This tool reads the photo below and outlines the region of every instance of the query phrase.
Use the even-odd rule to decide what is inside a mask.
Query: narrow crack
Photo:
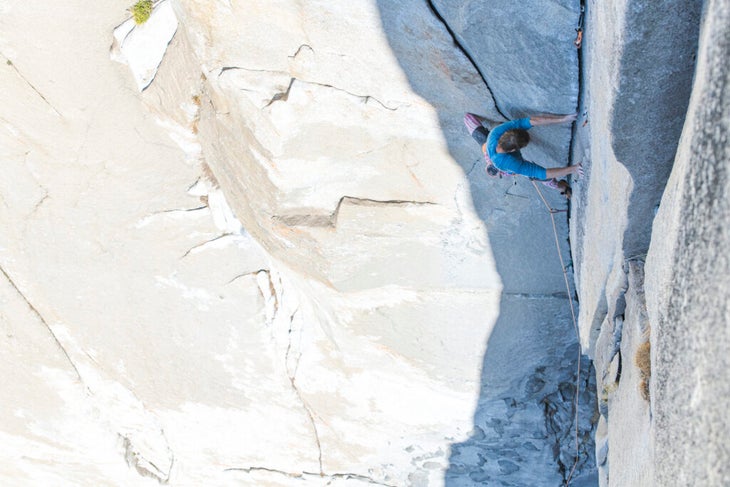
[[[290,316],[289,320],[288,339],[288,344],[284,359],[287,373],[291,386],[302,405],[308,417],[314,433],[314,437],[318,452],[319,477],[324,477],[321,441],[312,409],[301,393],[296,383],[296,374],[298,370],[299,362],[301,355],[297,358],[294,371],[291,371],[289,365],[289,358],[292,347],[292,335],[294,318],[298,311],[298,307]]]
[[[504,195],[506,196],[510,196],[523,199],[529,200],[531,198],[530,197],[514,193],[511,193],[510,190],[515,185],[511,185],[505,192]]]
[[[36,203],[27,218],[29,218],[35,214],[46,200],[50,198],[50,197],[46,190],[44,188],[45,193],[43,197]]]
[[[289,59],[294,59],[299,55],[302,50],[302,49],[306,48],[312,52],[314,52],[314,49],[308,44],[302,44],[293,55],[287,57],[291,58]]]
[[[267,104],[262,108],[267,108],[275,102],[278,101],[287,101],[291,90],[293,86],[296,82],[327,88],[342,92],[362,100],[366,105],[371,99],[385,109],[392,111],[398,110],[399,106],[393,107],[387,105],[378,99],[370,95],[365,95],[357,94],[330,84],[308,81],[292,77],[286,91],[275,94]]]
[[[208,208],[207,204],[202,206],[195,207],[189,208],[180,208],[164,210],[158,211],[151,214],[148,216],[152,216],[159,215],[168,213],[189,212],[193,212],[207,209]]]
[[[318,474],[306,472],[297,473],[293,472],[289,472],[282,470],[265,467],[231,467],[223,470],[223,472],[241,472],[245,473],[262,472],[274,473],[291,478],[301,479],[302,478],[309,475],[313,476]]]
[[[266,269],[261,268],[257,270],[240,274],[234,277],[225,284],[232,284],[232,283],[237,280],[248,276],[254,276],[261,272],[266,272],[266,273],[270,272]]]
[[[62,114],[56,109],[42,93],[22,74],[12,61],[8,57],[1,53],[0,54],[5,60],[5,64],[11,67],[24,82],[50,107],[59,117],[64,118]]]
[[[181,259],[185,258],[193,252],[211,243],[232,235],[231,233],[224,233],[214,238],[201,243],[194,246],[184,253],[180,258]]]
[[[341,479],[348,480],[358,480],[372,484],[387,487],[396,487],[395,485],[382,482],[370,477],[354,473],[342,473],[326,474],[322,475],[317,473],[304,471],[300,472],[292,472],[266,467],[231,467],[223,470],[225,472],[241,472],[249,474],[257,472],[264,472],[277,474],[286,477],[294,479],[299,479],[316,478],[320,479],[325,478],[329,481],[324,485],[329,485],[335,480]]]
[[[167,450],[170,457],[170,467],[167,473],[166,473],[152,462],[142,457],[140,453],[135,450],[130,439],[127,437],[118,433],[119,437],[122,438],[125,452],[125,459],[129,465],[134,466],[137,471],[141,475],[155,478],[162,484],[166,484],[169,480],[174,460],[174,455],[168,446]],[[20,289],[4,268],[0,265],[0,271],[15,291],[25,302],[31,311],[47,330],[58,347],[74,371],[79,381],[84,387],[87,394],[93,397],[93,393],[85,383],[79,370],[67,351],[49,324],[39,311],[30,301]],[[148,469],[140,460],[150,465],[155,471]],[[160,431],[167,445],[164,431]],[[96,362],[93,357],[89,356],[92,362]]]
[[[466,176],[469,177],[473,171],[482,159],[480,158],[473,163],[473,164],[470,169],[466,172]]]
[[[505,122],[509,119],[500,108],[494,93],[487,80],[485,75],[482,71],[479,66],[465,47],[460,42],[457,35],[453,30],[434,4],[432,0],[426,0],[427,4],[434,15],[443,25],[452,38],[455,45],[465,56],[476,70],[483,81],[492,99],[496,110],[504,118]]]
[[[17,293],[26,303],[32,312],[45,327],[73,369],[78,379],[83,383],[82,377],[78,369],[52,328],[42,315],[19,288],[14,281],[2,266],[0,266],[0,271]]]
[[[377,200],[373,199],[348,196],[343,196],[340,200],[333,215],[335,225],[342,204],[347,203],[356,206],[370,206],[374,207],[389,206],[418,206],[435,205],[436,203],[428,201],[406,200]]]
[[[374,485],[378,485],[388,487],[396,487],[395,485],[382,482],[380,482],[370,477],[357,474],[349,473],[336,473],[327,476],[331,478],[327,485],[330,485],[333,480],[338,479],[342,479],[349,480],[351,479],[364,481]]]
[[[225,72],[239,70],[248,72],[267,73],[284,75],[288,75],[290,73],[283,71],[277,70],[261,69],[249,68],[238,66],[224,66],[219,69],[218,76],[219,77],[225,73]]]
[[[327,88],[342,92],[359,99],[366,104],[371,100],[375,102],[385,109],[392,111],[396,111],[400,106],[393,107],[389,106],[377,98],[370,95],[365,95],[357,94],[330,84],[311,81],[291,77],[289,84],[285,91],[274,94],[267,104],[262,107],[262,109],[266,108],[278,101],[287,101],[291,90],[295,82],[318,86]],[[219,78],[223,73],[234,70],[240,70],[248,72],[263,73],[268,73],[282,75],[287,75],[290,73],[284,71],[263,69],[249,68],[237,66],[225,66],[219,69]],[[302,47],[310,47],[304,43],[294,55],[289,57],[295,57],[301,51]]]
[[[291,372],[291,377],[296,378],[302,356],[301,351],[297,356],[293,372]],[[293,330],[290,326],[289,335],[289,341],[288,348],[286,353],[287,359],[288,364],[288,357],[291,347],[291,333]],[[293,323],[294,316],[296,315],[300,308],[297,308],[290,316],[290,323]],[[299,341],[301,344],[303,333],[303,327],[299,327]]]
[[[261,269],[252,273],[244,273],[228,283],[232,282],[237,278],[252,274],[255,275],[256,283],[264,303],[264,308],[266,321],[265,322],[267,327],[273,327],[276,318],[279,310],[279,300],[274,283],[273,283],[271,271],[267,269]],[[258,277],[264,272],[266,276],[266,282],[264,282]]]
[[[436,203],[428,201],[404,200],[377,200],[373,199],[348,196],[343,196],[338,202],[334,211],[328,215],[316,214],[273,215],[272,219],[283,223],[288,226],[300,226],[336,228],[339,215],[342,205],[346,203],[356,206],[416,206],[435,205]]]

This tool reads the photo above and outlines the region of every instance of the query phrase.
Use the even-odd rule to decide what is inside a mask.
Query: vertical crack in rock
[[[578,46],[576,46],[577,52],[577,62],[578,88],[576,108],[576,112],[580,113],[583,100],[583,56],[582,43]],[[569,144],[568,157],[568,166],[573,165],[574,159],[574,153],[573,149],[576,139],[578,136],[578,118],[572,124],[571,136]],[[581,18],[579,22],[585,23],[585,15],[586,11],[585,0],[580,0],[580,12]],[[568,205],[568,219],[569,216],[571,205]],[[584,29],[581,24],[579,28]]]
[[[293,370],[290,369],[290,356],[292,349],[292,337],[294,318],[299,310],[297,309],[291,314],[289,318],[288,343],[284,358],[286,371],[292,388],[300,401],[309,419],[314,435],[315,442],[317,446],[318,454],[319,475],[323,477],[325,475],[323,469],[322,450],[319,433],[312,409],[301,393],[296,383],[296,377],[301,357],[301,352],[296,359]]]
[[[259,290],[264,300],[265,310],[265,322],[268,327],[273,327],[274,321],[277,316],[279,307],[279,299],[271,275],[271,271],[266,269],[262,269],[254,272]],[[239,277],[243,277],[249,273],[238,276]]]
[[[294,367],[290,367],[293,344],[292,337],[294,330],[294,320],[299,310],[298,306],[286,319],[287,346],[284,355],[284,367],[291,386],[306,414],[313,430],[315,443],[317,447],[320,476],[324,476],[321,444],[318,430],[312,409],[301,393],[296,382],[296,377],[301,357],[301,353],[296,357]],[[265,302],[266,324],[273,329],[275,324],[280,322],[280,310],[284,307],[283,292],[276,285],[271,271],[262,269],[255,273],[258,286]],[[300,328],[300,342],[301,338],[302,328]],[[251,274],[247,273],[238,277]]]
[[[31,311],[45,327],[56,344],[66,359],[73,369],[79,381],[83,384],[83,379],[77,367],[49,324],[38,310],[19,288],[4,268],[0,266],[0,271],[16,292],[25,302]]]
[[[5,56],[4,54],[0,53],[0,56],[5,59],[5,64],[13,69],[20,78],[41,98],[59,117],[64,118],[62,114],[55,108],[41,92],[24,76],[10,59]]]
[[[286,307],[281,279],[278,278],[278,286],[276,285],[274,272],[266,270],[262,270],[256,273],[257,283],[265,301],[266,319],[267,325],[275,329],[286,330],[286,349],[284,353],[284,367],[292,389],[304,409],[314,434],[314,440],[316,445],[319,470],[319,476],[324,477],[321,442],[313,410],[297,386],[296,378],[301,358],[301,350],[292,363],[293,344],[292,335],[295,330],[295,319],[299,311],[298,305],[287,317],[281,317],[280,311]],[[299,331],[299,341],[301,342],[303,328],[300,324]]]
[[[434,4],[432,0],[426,0],[427,5],[435,17],[442,23],[454,42],[454,45],[460,50],[473,66],[480,76],[488,91],[493,101],[495,108],[499,114],[503,117],[506,122],[509,118],[504,114],[499,105],[493,91],[490,86],[484,74],[469,52],[461,43],[455,33]]]

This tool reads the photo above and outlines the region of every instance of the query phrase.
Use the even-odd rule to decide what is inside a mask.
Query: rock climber
[[[464,122],[472,137],[482,148],[487,164],[487,173],[491,176],[519,174],[541,182],[545,185],[558,190],[568,198],[571,198],[572,191],[567,181],[557,179],[572,174],[582,175],[582,168],[581,164],[559,168],[550,168],[546,169],[539,165],[524,159],[519,151],[528,144],[530,139],[528,131],[532,126],[566,123],[576,120],[576,114],[562,115],[542,115],[519,119],[500,124],[492,129],[491,134],[483,125],[484,118],[472,113],[465,113]]]

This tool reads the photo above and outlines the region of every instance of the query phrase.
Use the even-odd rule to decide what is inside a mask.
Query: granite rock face
[[[645,368],[650,342],[650,328],[644,293],[644,265],[639,260],[628,263],[629,268],[625,298],[626,307],[620,317],[615,318],[612,328],[604,324],[596,348],[602,352],[602,358],[594,361],[597,377],[599,409],[604,426],[596,434],[597,461],[600,474],[600,485],[654,485],[653,442],[654,425],[651,419],[650,400],[647,386],[651,376],[650,369]]]
[[[127,68],[109,60],[110,33],[126,14],[111,5],[25,3],[2,5],[2,126],[0,146],[4,163],[0,215],[3,225],[1,252],[3,391],[0,407],[3,416],[0,479],[3,485],[153,485],[174,481],[182,458],[200,477],[215,478],[219,473],[201,456],[184,453],[228,444],[243,452],[238,437],[255,437],[249,413],[239,409],[215,426],[231,404],[247,404],[263,392],[240,386],[261,380],[246,367],[232,368],[231,363],[248,363],[275,370],[274,345],[259,333],[263,304],[257,284],[250,279],[235,277],[268,266],[267,258],[250,238],[215,225],[219,189],[193,195],[187,191],[202,175],[198,162],[189,160],[139,101],[137,87]],[[309,432],[300,426],[303,416],[286,377],[271,373],[268,381],[270,408],[257,417],[260,425],[290,427],[292,436],[309,440]],[[40,36],[44,50],[27,40],[30,32]],[[256,357],[247,356],[247,347],[263,351]],[[78,12],[85,12],[84,22],[78,22]]]
[[[266,53],[242,47],[260,43],[256,32],[239,34],[234,45],[214,34],[229,31],[231,22],[264,25],[269,21],[248,11],[225,11],[203,17],[193,1],[185,4],[184,23],[197,33],[196,23],[216,26],[202,44],[191,41],[200,59],[215,59],[217,68],[207,73],[198,127],[206,158],[247,229],[284,265],[333,289],[315,287],[318,316],[341,316],[343,311],[329,309],[334,301],[344,302],[355,292],[378,296],[386,285],[390,296],[398,296],[398,288],[440,288],[445,292],[496,286],[485,251],[491,248],[505,293],[510,294],[513,306],[502,305],[494,329],[501,328],[514,339],[487,346],[477,417],[491,400],[543,369],[558,370],[538,397],[517,395],[511,400],[526,418],[509,435],[548,436],[544,403],[539,402],[574,380],[568,356],[577,358],[559,261],[549,245],[553,239],[549,216],[530,184],[485,187],[478,150],[460,122],[464,111],[471,110],[496,118],[488,93],[468,60],[454,45],[438,18],[421,3],[377,2],[377,12],[362,4],[355,13],[314,1],[304,7],[304,18],[316,20],[318,28],[292,20],[275,28],[289,30],[271,36]],[[352,312],[351,329],[381,337],[381,343],[419,363],[442,380],[461,382],[473,365],[464,340],[473,341],[477,330],[454,331],[454,322],[479,322],[462,314],[485,298],[464,298],[445,315],[438,302],[429,307],[391,304],[389,312]],[[557,481],[564,479],[571,436],[571,416],[567,393],[550,400],[568,410],[555,418],[556,440],[540,446],[537,456],[520,441],[505,458],[503,451],[491,451],[489,456],[509,462],[508,470],[514,482],[551,476]],[[507,348],[531,344],[538,329],[554,329],[557,339],[529,361],[530,366],[501,375]],[[409,474],[410,482],[434,481],[440,459],[420,454],[415,466],[430,464]],[[371,35],[375,21],[382,25],[393,59],[382,58],[377,46],[383,40]],[[485,474],[481,467],[459,460],[469,477],[449,476],[454,485]],[[453,338],[434,348],[423,332],[436,333],[445,325]],[[301,363],[297,377],[319,376],[318,363]],[[507,423],[512,413],[499,410],[482,414]],[[535,305],[537,299],[548,312],[525,314],[520,308]],[[474,240],[481,224],[485,225],[489,241]],[[434,145],[430,135],[445,134],[445,145]],[[320,437],[324,451],[335,451],[327,438]],[[591,419],[590,396],[581,417]],[[373,75],[391,80],[384,85],[373,82]],[[412,336],[420,336],[416,347],[405,344]],[[336,331],[343,323],[326,323],[327,329]],[[546,131],[536,130],[538,141],[548,138]],[[477,317],[489,308],[480,306],[472,310]],[[590,475],[590,459],[580,472]],[[330,52],[337,34],[338,54]],[[458,162],[456,167],[442,164],[449,158]],[[554,193],[547,198],[556,206],[560,204]],[[513,323],[524,323],[525,329],[508,328]],[[538,152],[544,146],[537,141],[531,149]],[[267,188],[254,196],[250,188]],[[422,290],[414,299],[429,299]],[[533,467],[538,457],[544,470]],[[490,432],[488,441],[500,441]],[[590,432],[590,421],[581,428]]]
[[[555,252],[549,214],[527,180],[485,180],[482,155],[463,127],[462,113],[472,110],[497,121],[499,113],[479,71],[454,40],[442,20],[423,2],[228,1],[168,0],[159,3],[148,24],[133,27],[115,5],[29,1],[0,5],[3,103],[1,142],[7,177],[0,184],[2,236],[0,251],[3,341],[3,376],[19,378],[6,386],[0,406],[4,418],[0,474],[3,484],[246,485],[473,485],[502,476],[508,485],[562,482],[574,460],[572,404],[578,355],[562,271]],[[591,481],[592,378],[584,362],[576,482]],[[550,154],[550,165],[565,164],[569,130],[536,128],[528,157]],[[548,90],[537,98],[513,98],[516,111],[562,111],[576,95]],[[560,87],[578,85],[571,45],[558,54],[570,79]],[[559,245],[567,256],[567,220],[558,218]],[[38,32],[47,51],[27,42],[27,32]],[[563,209],[566,203],[555,193],[545,195],[550,206]],[[575,6],[559,22],[559,32],[574,20]],[[512,82],[524,82],[523,72],[514,72]],[[526,354],[515,366],[515,351]],[[79,26],[75,13],[87,12]]]
[[[578,54],[573,44],[579,20],[580,2],[575,0],[561,0],[514,2],[503,0],[449,2],[441,0],[431,0],[434,9],[444,18],[460,44],[475,62],[491,93],[501,116],[511,119],[542,113],[566,114],[575,112],[578,101]],[[544,132],[530,158],[548,167],[567,165],[571,135],[570,126],[543,128]]]
[[[659,4],[637,0],[616,2],[588,2],[584,62],[588,94],[583,103],[573,160],[586,164],[586,178],[578,187],[573,203],[574,218],[571,224],[571,237],[581,311],[580,316],[582,344],[591,356],[595,357],[594,345],[605,319],[611,320],[622,313],[620,303],[626,279],[626,261],[637,258],[644,259],[649,246],[651,223],[672,166],[690,95],[702,2],[674,2]]]
[[[726,372],[730,336],[728,332],[730,293],[729,271],[730,237],[727,226],[730,216],[728,200],[730,159],[730,71],[727,60],[730,55],[730,1],[708,1],[705,6],[695,80],[687,118],[675,164],[653,227],[653,237],[646,265],[647,306],[652,325],[652,373],[651,390],[655,429],[654,441],[656,480],[659,485],[697,485],[720,486],[730,483],[730,453],[727,442],[730,426],[727,413],[730,384]]]
[[[477,213],[485,223],[503,285],[499,317],[489,339],[482,369],[482,387],[474,420],[474,431],[469,439],[453,445],[445,484],[452,486],[480,485],[497,482],[507,485],[552,485],[565,481],[575,461],[574,412],[572,405],[578,356],[575,331],[571,326],[570,310],[548,214],[538,195],[528,181],[516,178],[499,181],[483,179],[483,164],[478,160],[475,165],[464,165]],[[504,8],[512,17],[536,15],[529,6],[507,5],[486,6],[465,2],[461,5],[432,2],[432,8],[454,37],[454,42],[470,59],[483,79],[489,83],[489,74],[498,70],[505,85],[523,86],[530,82],[523,67],[500,63],[485,53],[480,59],[472,50],[473,45],[489,44],[490,15],[472,15],[469,32],[463,32],[465,13],[480,9],[494,17]],[[532,47],[527,56],[559,58],[557,71],[564,75],[559,88],[547,82],[538,94],[515,90],[510,101],[525,108],[522,115],[547,111],[570,112],[575,110],[577,91],[562,99],[565,87],[577,87],[578,73],[577,58],[572,39],[566,44],[556,42]],[[595,387],[589,361],[583,361],[579,418],[579,464],[571,478],[572,485],[595,485],[592,432],[594,427]],[[391,45],[414,89],[436,106],[438,98],[402,35],[403,23],[396,22],[391,12],[395,9],[393,2],[379,1],[384,28]],[[550,166],[564,165],[567,161],[570,136],[569,126],[533,128],[533,143],[524,151],[526,156]],[[564,10],[563,16],[544,29],[542,35],[551,39],[564,37],[562,28],[577,20]],[[502,119],[501,109],[493,104],[496,98],[490,97],[488,106],[481,108],[474,99],[469,110],[485,115],[495,123]],[[539,62],[531,66],[531,76],[542,78],[554,75],[556,65]],[[562,253],[568,256],[568,247],[561,237],[567,232],[565,219],[559,216],[556,220]],[[438,110],[441,126],[448,127],[454,120],[447,109]],[[556,209],[564,206],[548,190],[545,196]],[[451,153],[461,153],[456,140],[449,139]],[[516,350],[522,350],[519,366],[509,355]],[[469,140],[474,155],[481,159],[475,144]],[[555,100],[562,100],[564,107],[554,108]],[[510,25],[524,25],[521,20],[514,20]],[[577,13],[577,1],[569,10]],[[507,362],[513,364],[507,368],[499,365]]]
[[[647,1],[611,3],[589,2],[584,68],[588,82],[574,157],[590,161],[586,180],[579,185],[570,229],[581,307],[581,340],[594,358],[601,415],[596,435],[596,451],[600,485],[726,485],[729,480],[726,440],[730,430],[726,416],[729,381],[723,372],[727,368],[728,276],[727,188],[729,105],[727,93],[730,4],[726,1],[665,3],[660,7]]]

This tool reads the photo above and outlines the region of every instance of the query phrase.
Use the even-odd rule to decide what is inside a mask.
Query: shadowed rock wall
[[[465,166],[477,212],[485,223],[504,286],[498,320],[488,342],[482,369],[482,388],[474,420],[474,432],[468,441],[453,444],[445,483],[450,486],[501,485],[553,485],[566,481],[575,462],[574,413],[575,375],[578,355],[576,334],[571,324],[570,310],[549,216],[533,186],[524,178],[485,179],[481,153],[462,127],[461,136],[470,142],[476,167]],[[484,80],[490,103],[485,107],[474,101],[467,110],[486,115],[497,123],[503,116],[514,117],[547,112],[574,113],[578,96],[578,60],[574,42],[580,2],[509,3],[505,2],[431,2],[431,7],[453,35],[455,44],[467,54]],[[595,485],[592,433],[595,419],[594,380],[589,361],[583,361],[580,401],[579,464],[572,477],[571,485]],[[534,128],[531,132],[532,142],[524,152],[527,157],[547,166],[567,165],[571,134],[570,125]],[[391,44],[414,88],[420,92],[423,80],[402,47],[403,39],[396,25],[384,24]],[[567,257],[567,219],[561,213],[556,220],[562,253]],[[545,195],[554,208],[565,207],[555,192],[546,189]],[[439,110],[442,127],[452,123],[449,112]],[[382,12],[390,9],[390,2],[379,2]],[[459,140],[449,140],[450,146],[456,146]]]
[[[432,7],[443,17],[459,43],[475,62],[502,116],[511,119],[542,113],[574,113],[578,102],[578,55],[574,44],[581,2],[574,0],[533,0],[517,3],[506,0],[468,0],[457,2],[431,0]],[[570,125],[541,128],[545,134],[534,147],[530,157],[548,167],[566,165],[570,141]]]
[[[626,285],[626,259],[645,258],[649,243],[651,223],[672,165],[689,98],[697,45],[701,1],[658,3],[630,0],[621,2],[587,2],[586,59],[587,98],[582,108],[584,117],[577,134],[575,162],[585,161],[587,177],[579,186],[573,203],[574,217],[571,227],[571,238],[581,310],[580,314],[582,345],[594,357],[594,344],[604,320],[611,320],[622,313],[622,306],[617,303]]]
[[[726,485],[728,481],[728,451],[724,441],[730,429],[726,417],[729,382],[725,373],[727,358],[728,287],[727,272],[728,235],[724,229],[729,216],[726,201],[727,188],[729,103],[727,95],[730,4],[726,1],[652,3],[632,0],[628,2],[588,2],[585,71],[587,100],[582,110],[585,122],[579,127],[574,156],[588,162],[588,177],[579,185],[570,229],[581,308],[581,339],[595,361],[601,418],[596,436],[600,485]]]

